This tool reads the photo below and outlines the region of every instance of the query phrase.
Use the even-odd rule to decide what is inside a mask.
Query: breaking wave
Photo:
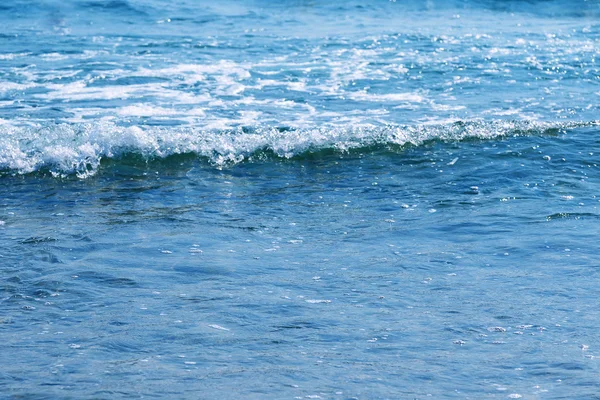
[[[342,152],[375,146],[417,146],[430,141],[460,141],[466,139],[491,139],[508,136],[539,135],[558,133],[575,128],[599,125],[600,121],[580,122],[493,121],[459,121],[445,124],[402,126],[397,125],[375,126],[329,126],[299,129],[279,127],[257,127],[218,131],[191,127],[120,126],[110,122],[101,122],[74,124],[58,124],[43,126],[18,126],[0,125],[0,170],[4,174],[24,174],[45,170],[56,176],[76,175],[82,178],[95,174],[103,160],[120,158],[133,154],[148,160],[158,159],[180,154],[192,154],[205,159],[217,167],[231,166],[244,161],[251,161],[266,152],[278,158],[288,159],[305,154],[330,150]]]

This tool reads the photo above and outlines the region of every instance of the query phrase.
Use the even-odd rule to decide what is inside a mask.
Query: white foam
[[[230,331],[230,329],[216,324],[211,324],[207,326],[217,330],[228,331]]]
[[[348,94],[347,97],[351,99],[356,100],[375,102],[397,102],[420,103],[426,101],[426,98],[424,96],[417,93],[399,93],[377,94],[373,94],[362,91],[360,92],[353,92]]]
[[[0,82],[0,93],[2,93],[10,91],[20,91],[28,89],[37,86],[33,83],[20,83],[10,82],[2,81],[4,82]]]
[[[187,110],[160,107],[149,104],[140,103],[120,108],[116,110],[116,114],[123,116],[152,117],[159,117],[183,115],[190,116],[205,116],[204,110],[200,108],[194,108]]]
[[[229,60],[222,60],[213,64],[180,64],[170,67],[155,69],[141,68],[134,72],[133,75],[141,76],[175,78],[187,84],[193,84],[205,81],[207,75],[221,77],[228,77],[235,78],[239,80],[250,78],[249,67]]]
[[[55,61],[68,59],[69,57],[68,55],[55,52],[51,53],[42,54],[40,57],[47,60],[51,60]]]
[[[25,53],[10,53],[0,54],[0,60],[12,60],[16,58],[24,57],[29,55],[32,53],[28,53],[24,52]]]
[[[210,95],[197,95],[190,93],[168,88],[165,84],[155,83],[123,85],[89,86],[83,81],[77,81],[66,84],[48,84],[44,87],[50,90],[48,93],[36,94],[32,97],[47,100],[82,101],[91,100],[95,101],[104,100],[113,100],[140,99],[146,97],[153,97],[181,104],[197,104],[207,102],[211,100]]]

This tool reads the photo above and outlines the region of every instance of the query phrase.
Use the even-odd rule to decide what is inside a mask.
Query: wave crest
[[[268,151],[281,158],[291,158],[302,154],[328,150],[343,151],[381,145],[419,145],[432,140],[458,141],[470,138],[485,139],[516,135],[533,135],[555,133],[575,128],[598,125],[598,121],[584,122],[548,122],[495,120],[491,121],[458,121],[450,124],[402,126],[395,125],[377,126],[326,126],[315,128],[256,127],[219,131],[190,127],[119,126],[111,122],[99,122],[76,124],[59,124],[43,126],[18,126],[0,125],[0,171],[22,174],[46,170],[57,176],[75,174],[82,178],[96,173],[103,159],[117,159],[129,154],[136,154],[147,160],[181,154],[193,154],[206,158],[217,167],[236,164]]]

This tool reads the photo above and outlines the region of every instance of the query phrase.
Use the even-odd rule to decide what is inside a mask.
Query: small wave
[[[102,1],[92,0],[79,4],[84,9],[88,9],[106,11],[114,11],[123,12],[142,15],[147,15],[146,12],[135,7],[125,0],[116,0]]]
[[[458,141],[466,139],[490,139],[507,136],[552,134],[575,128],[598,125],[599,121],[554,123],[548,122],[494,120],[490,121],[465,121],[435,125],[429,124],[409,126],[388,125],[384,126],[329,126],[297,129],[278,127],[258,127],[227,130],[213,130],[186,126],[176,127],[120,126],[108,121],[100,121],[92,123],[58,124],[43,126],[25,126],[0,125],[0,172],[24,174],[45,170],[56,176],[76,175],[83,178],[95,174],[103,159],[118,159],[132,154],[147,160],[162,158],[180,154],[192,154],[205,158],[218,167],[233,165],[268,153],[280,158],[291,158],[308,153],[316,153],[330,150],[342,152],[374,146],[417,146],[430,141]]]
[[[555,213],[547,216],[546,219],[547,221],[572,219],[577,220],[589,218],[598,219],[600,216],[596,214],[592,213],[576,213],[562,212],[560,213]]]

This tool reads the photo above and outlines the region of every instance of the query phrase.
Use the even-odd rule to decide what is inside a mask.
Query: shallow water
[[[39,1],[0,5],[0,149],[0,335],[0,392],[7,398],[454,398],[595,398],[598,394],[600,309],[597,303],[600,203],[598,101],[598,3],[492,1],[335,3],[288,1],[275,5],[261,1],[168,4],[157,1]]]

